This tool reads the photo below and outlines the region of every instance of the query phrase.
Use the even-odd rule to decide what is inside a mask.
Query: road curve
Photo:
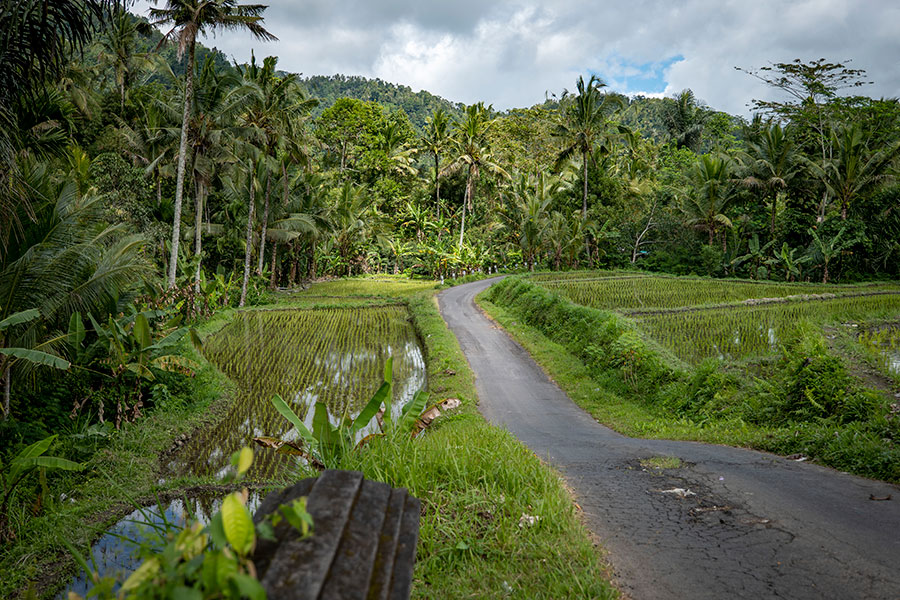
[[[900,599],[900,487],[857,477],[829,469],[750,450],[690,442],[631,439],[599,424],[553,384],[526,351],[475,306],[473,297],[497,280],[487,280],[450,288],[438,296],[444,320],[456,335],[475,374],[480,410],[490,422],[506,428],[564,475],[584,513],[589,528],[609,552],[616,584],[628,599],[647,600],[692,598]],[[679,456],[684,467],[655,473],[641,468],[640,459],[660,455]],[[675,489],[689,490],[693,495],[680,496]]]

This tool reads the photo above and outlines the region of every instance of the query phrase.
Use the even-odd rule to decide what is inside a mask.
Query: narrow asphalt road
[[[590,529],[608,551],[617,587],[634,600],[764,598],[817,599],[900,599],[900,487],[758,452],[702,443],[631,439],[599,424],[552,383],[527,352],[475,306],[473,297],[493,283],[489,280],[449,288],[438,297],[442,315],[456,336],[475,374],[480,410],[490,422],[508,429],[544,460],[558,468],[573,489]],[[661,455],[676,456],[684,462],[682,468],[657,472],[642,469],[640,459]],[[678,488],[692,492],[684,497],[671,490]]]

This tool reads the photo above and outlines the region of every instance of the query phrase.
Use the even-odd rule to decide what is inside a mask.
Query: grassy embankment
[[[572,399],[601,422],[629,436],[703,441],[755,448],[785,454],[800,453],[827,465],[862,475],[892,481],[900,481],[900,419],[891,415],[893,396],[864,387],[841,358],[831,352],[820,327],[801,322],[781,346],[782,356],[760,360],[728,361],[706,360],[693,367],[679,360],[640,329],[640,323],[613,312],[580,306],[523,278],[508,278],[480,295],[480,306],[516,337]]]
[[[381,277],[321,283],[306,291],[281,297],[276,303],[253,310],[367,306],[400,302],[407,304],[425,349],[432,403],[452,396],[460,399],[463,406],[439,419],[426,434],[414,440],[376,441],[346,458],[342,467],[361,470],[367,477],[407,488],[424,502],[413,594],[417,598],[520,597],[541,598],[614,596],[598,554],[577,520],[572,503],[559,477],[510,435],[487,424],[477,412],[473,376],[456,342],[438,313],[434,296],[435,283]],[[163,458],[177,437],[198,427],[208,427],[227,405],[228,380],[188,346],[184,351],[204,366],[197,375],[197,401],[159,410],[123,433],[89,462],[87,478],[69,481],[75,503],[56,506],[44,517],[30,521],[20,541],[2,559],[0,593],[5,597],[46,573],[61,574],[72,571],[71,561],[56,540],[58,534],[84,548],[97,533],[130,510],[132,498],[148,499],[153,493],[167,496],[207,482],[193,477],[159,481]],[[232,311],[224,311],[199,328],[206,337],[229,322]],[[45,576],[43,593],[53,592],[52,577]],[[531,526],[523,516],[538,517]]]

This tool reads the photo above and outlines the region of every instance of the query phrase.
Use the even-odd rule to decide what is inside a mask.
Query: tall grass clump
[[[633,391],[645,395],[654,395],[662,385],[681,377],[680,371],[672,365],[676,362],[654,343],[641,335],[634,322],[612,312],[577,305],[523,278],[507,278],[488,289],[487,300],[511,309],[530,326],[537,329],[552,340],[562,345],[591,368],[593,376],[603,379],[611,376],[618,379]]]

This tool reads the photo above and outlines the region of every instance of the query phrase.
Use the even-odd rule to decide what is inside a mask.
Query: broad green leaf
[[[39,467],[43,468],[64,470],[71,471],[79,471],[83,469],[84,465],[63,458],[43,456],[36,456],[22,459],[18,458],[13,460],[12,465],[19,466],[26,468]]]
[[[13,458],[13,462],[20,460],[36,457],[41,455],[48,450],[53,442],[58,436],[55,434],[38,441],[30,445],[22,450]]]
[[[70,366],[69,361],[57,356],[44,352],[32,349],[12,347],[13,348],[0,348],[0,354],[11,356],[29,361],[36,364],[56,368],[62,370],[68,370]]]
[[[128,577],[120,589],[120,593],[125,594],[134,590],[141,586],[144,582],[149,581],[160,571],[160,565],[157,558],[149,558]]]
[[[67,343],[74,348],[80,348],[82,343],[85,338],[85,327],[83,321],[79,312],[74,312],[70,318],[67,336]]]
[[[140,350],[143,351],[152,345],[152,338],[150,326],[146,316],[142,313],[141,313],[136,316],[132,332]]]
[[[312,424],[313,426],[313,434],[320,443],[324,443],[331,446],[337,442],[334,435],[334,430],[328,418],[327,406],[324,403],[317,401],[314,407],[314,412]]]
[[[230,580],[234,585],[241,598],[249,598],[249,600],[266,600],[266,592],[258,580],[246,574],[236,573],[232,575]]]
[[[287,404],[278,394],[275,394],[270,401],[279,413],[287,419],[297,430],[306,443],[311,446],[315,444],[316,439],[296,413]]]
[[[255,542],[254,526],[250,515],[243,503],[240,493],[232,493],[224,499],[221,507],[222,523],[227,540],[233,549],[242,556],[249,554]]]
[[[382,404],[391,392],[391,384],[385,381],[376,392],[356,418],[351,426],[351,432],[355,433],[367,425],[380,409]]]
[[[144,348],[145,351],[161,350],[175,345],[182,339],[187,332],[187,328],[181,328],[174,331],[165,337],[153,344]]]
[[[425,408],[427,404],[428,394],[420,390],[414,396],[412,400],[403,407],[398,425],[402,430],[411,429],[416,420]]]
[[[39,317],[40,313],[38,309],[34,308],[16,312],[0,322],[0,332],[1,332],[12,326],[27,322]]]

